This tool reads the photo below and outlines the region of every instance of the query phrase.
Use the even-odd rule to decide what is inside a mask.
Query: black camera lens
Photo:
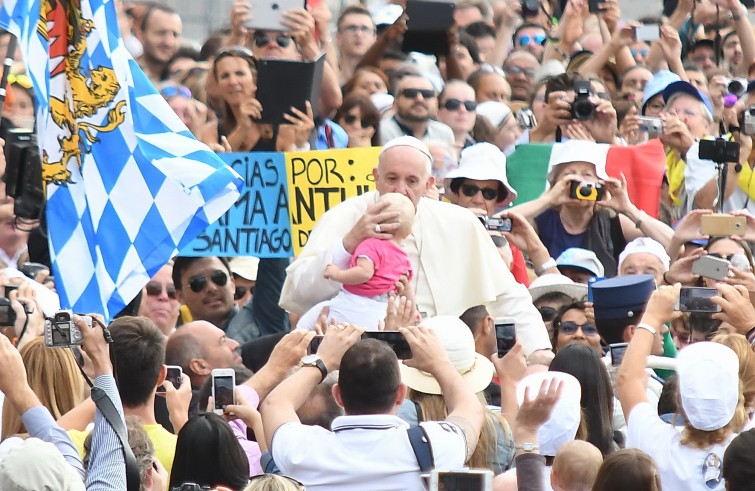
[[[727,87],[728,93],[736,95],[740,97],[744,95],[746,91],[746,85],[739,80],[734,79],[730,82]]]
[[[589,197],[593,192],[593,186],[590,184],[584,184],[580,186],[578,191],[581,196],[585,197]]]
[[[585,99],[575,99],[572,105],[572,111],[574,119],[579,120],[589,120],[594,117],[595,109],[595,105],[591,102]]]

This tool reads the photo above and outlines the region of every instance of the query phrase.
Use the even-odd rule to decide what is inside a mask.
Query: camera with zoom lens
[[[604,190],[603,185],[599,183],[573,181],[570,183],[569,198],[586,201],[601,201],[604,197]]]
[[[479,218],[485,228],[490,231],[506,232],[510,232],[512,228],[512,220],[509,218],[492,217],[484,216],[480,216]]]
[[[521,0],[521,14],[523,18],[535,17],[539,15],[540,11],[540,4],[539,0]]]
[[[33,130],[12,127],[8,120],[3,119],[1,136],[5,139],[4,153],[6,161],[6,169],[2,179],[6,184],[6,194],[14,199],[14,214],[19,218],[31,220],[36,220],[41,218],[45,200],[42,176],[41,161],[36,135]]]
[[[571,115],[572,119],[583,121],[590,120],[594,118],[596,107],[594,103],[589,100],[591,93],[591,85],[589,81],[575,81],[574,86],[575,98],[571,105]]]
[[[48,347],[64,347],[81,345],[83,341],[82,335],[79,329],[73,321],[73,312],[70,310],[60,310],[54,314],[52,321],[48,320],[45,322],[44,333],[45,345]],[[81,316],[91,329],[92,327],[92,318],[89,316]]]
[[[738,142],[728,141],[721,138],[713,140],[700,140],[699,145],[699,158],[703,160],[710,160],[717,163],[739,163],[740,145]]]
[[[727,93],[735,95],[738,97],[742,97],[746,93],[748,82],[747,78],[733,78],[728,82],[727,87]]]

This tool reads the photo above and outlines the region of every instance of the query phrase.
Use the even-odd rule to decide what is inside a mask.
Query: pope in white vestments
[[[329,262],[346,269],[354,247],[365,238],[372,236],[385,238],[395,227],[375,207],[379,193],[398,192],[407,195],[415,204],[417,210],[412,233],[402,244],[412,263],[414,272],[413,286],[418,310],[425,316],[446,315],[459,316],[469,308],[485,304],[492,317],[515,317],[517,336],[527,355],[537,350],[551,350],[551,345],[546,329],[526,287],[515,281],[489,236],[475,215],[465,208],[421,197],[433,183],[429,166],[432,161],[425,145],[413,137],[400,137],[389,142],[381,151],[378,168],[373,171],[377,190],[346,200],[324,214],[317,222],[302,252],[289,267],[282,291],[280,306],[290,312],[301,314],[319,302],[335,297],[341,287],[340,283],[325,279],[323,274]]]

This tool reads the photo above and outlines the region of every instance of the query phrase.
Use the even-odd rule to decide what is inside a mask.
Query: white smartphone
[[[434,470],[430,475],[430,491],[468,490],[471,491],[492,491],[493,487],[493,474],[491,470],[485,469],[467,469],[458,471],[442,471]]]
[[[226,406],[235,404],[235,371],[232,369],[213,369],[211,374],[212,378],[212,394],[214,401],[214,405],[213,412],[217,414],[222,415]]]
[[[634,27],[634,36],[637,41],[641,41],[648,42],[658,39],[660,36],[660,24],[648,24],[646,25],[641,25]]]
[[[284,12],[296,8],[306,8],[305,0],[250,0],[252,16],[252,19],[245,24],[246,29],[272,31],[280,31],[284,32],[288,30],[281,22]]]

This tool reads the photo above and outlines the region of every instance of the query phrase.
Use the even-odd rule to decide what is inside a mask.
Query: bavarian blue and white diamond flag
[[[243,179],[192,136],[127,52],[120,36],[114,0],[3,0],[0,12],[0,26],[17,35],[38,102],[37,122],[47,200],[46,213],[51,256],[61,305],[83,313],[100,312],[109,320],[133,299],[150,277],[181,249],[232,206],[238,196]]]

